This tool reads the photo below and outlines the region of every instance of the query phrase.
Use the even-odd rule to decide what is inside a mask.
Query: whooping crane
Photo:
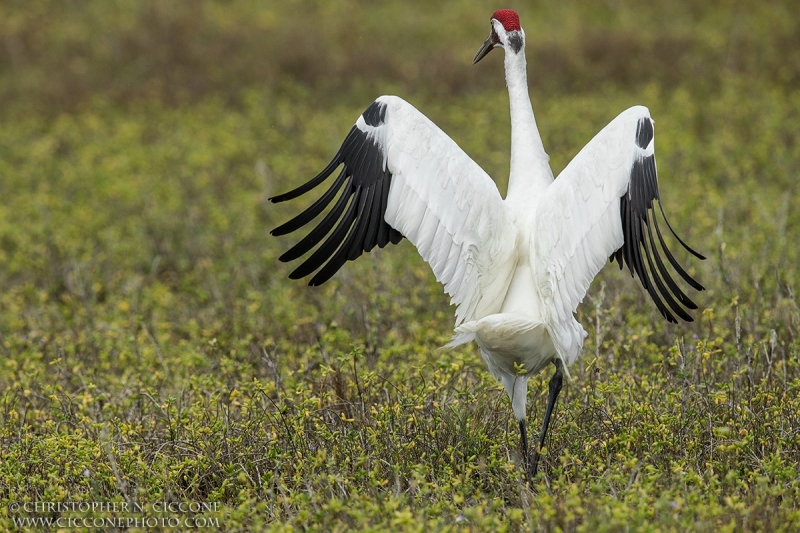
[[[300,187],[271,199],[275,203],[297,198],[324,182],[340,165],[342,169],[330,187],[306,210],[271,232],[275,237],[292,232],[311,222],[341,193],[333,207],[309,233],[279,258],[285,262],[299,258],[328,237],[289,277],[298,280],[315,272],[308,285],[322,285],[347,262],[373,249],[408,238],[429,265],[457,308],[454,336],[450,348],[475,340],[492,375],[504,386],[519,424],[523,459],[528,473],[535,476],[554,405],[562,386],[562,369],[577,359],[587,333],[573,315],[591,283],[608,258],[638,277],[666,321],[693,320],[686,310],[698,308],[672,278],[655,243],[653,227],[663,254],[682,279],[696,290],[704,290],[677,262],[663,239],[654,208],[655,200],[670,231],[691,254],[704,259],[675,234],[659,201],[654,150],[654,127],[647,108],[638,105],[625,111],[599,132],[554,180],[533,113],[527,87],[524,31],[514,10],[497,10],[491,17],[491,33],[474,57],[475,64],[496,47],[503,48],[511,117],[511,159],[507,197],[502,199],[492,179],[433,123],[412,106],[396,96],[379,96],[356,121],[333,159],[321,173]],[[555,365],[539,443],[530,462],[525,420],[528,378],[551,363]]]

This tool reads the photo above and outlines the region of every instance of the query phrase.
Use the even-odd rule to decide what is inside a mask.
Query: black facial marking
[[[523,38],[519,32],[513,32],[509,34],[509,45],[511,49],[512,49],[514,53],[519,53],[523,46]]]

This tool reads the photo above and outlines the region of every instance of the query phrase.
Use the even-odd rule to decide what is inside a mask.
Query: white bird
[[[338,201],[306,236],[279,258],[282,262],[297,259],[328,237],[290,276],[296,280],[317,271],[308,285],[324,284],[348,260],[407,237],[429,265],[457,308],[453,347],[475,340],[492,375],[504,385],[520,428],[523,460],[527,471],[535,476],[553,408],[562,385],[562,370],[577,359],[587,333],[573,315],[606,259],[627,265],[632,276],[637,275],[666,321],[693,320],[686,310],[698,308],[672,278],[655,243],[653,228],[664,255],[680,277],[696,290],[704,290],[678,263],[666,246],[656,219],[655,200],[672,234],[692,255],[705,259],[676,236],[661,206],[657,184],[653,124],[647,108],[638,105],[625,111],[598,133],[554,180],[533,113],[527,87],[524,31],[514,10],[497,10],[491,17],[491,33],[473,59],[475,64],[496,47],[504,48],[511,117],[511,159],[507,197],[503,199],[491,178],[430,120],[397,96],[380,96],[360,116],[329,165],[313,179],[290,192],[272,198],[273,203],[294,199],[318,186],[342,166],[332,186],[307,210],[270,232],[277,237],[299,229],[321,214],[341,190]],[[526,422],[527,379],[551,363],[555,365],[539,445],[529,462]]]

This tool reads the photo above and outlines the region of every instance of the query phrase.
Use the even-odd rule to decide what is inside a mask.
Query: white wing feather
[[[624,243],[620,211],[620,199],[627,191],[634,156],[652,154],[653,142],[644,151],[634,143],[637,122],[641,117],[650,117],[647,108],[639,106],[626,110],[599,132],[568,165],[548,189],[539,202],[535,222],[534,248],[537,282],[544,312],[543,321],[547,324],[556,345],[561,347],[561,355],[567,364],[573,362],[581,349],[585,332],[572,315],[585,296],[591,282],[609,258]]]
[[[397,97],[383,96],[377,100],[387,105],[385,145],[388,168],[392,175],[392,182],[384,219],[413,243],[457,306],[456,325],[498,311],[514,268],[515,231],[511,225],[504,203],[494,182],[463,150],[432,122],[408,103]]]

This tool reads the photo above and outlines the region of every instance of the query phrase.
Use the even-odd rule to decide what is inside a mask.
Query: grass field
[[[792,0],[673,2],[563,0],[557,3],[290,1],[213,0],[0,3],[0,529],[15,529],[15,517],[117,518],[111,511],[15,512],[13,502],[214,502],[217,509],[200,515],[228,531],[495,531],[800,531],[800,248],[800,142],[800,3]],[[526,30],[531,99],[555,173],[603,126],[631,104],[646,104],[654,117],[662,199],[674,226],[708,260],[681,259],[708,289],[695,295],[700,307],[692,324],[666,325],[639,284],[610,264],[595,281],[577,316],[590,334],[559,400],[540,474],[529,488],[519,467],[519,436],[506,394],[490,376],[475,346],[437,352],[452,334],[453,310],[431,272],[407,241],[350,263],[330,282],[316,289],[287,279],[290,268],[276,259],[293,240],[272,238],[268,232],[302,206],[269,204],[267,198],[305,181],[328,161],[360,112],[380,93],[401,94],[449,133],[505,190],[510,136],[501,54],[469,64],[489,30],[488,16],[501,6],[518,9]],[[529,405],[531,432],[542,422],[549,370],[530,382]]]

